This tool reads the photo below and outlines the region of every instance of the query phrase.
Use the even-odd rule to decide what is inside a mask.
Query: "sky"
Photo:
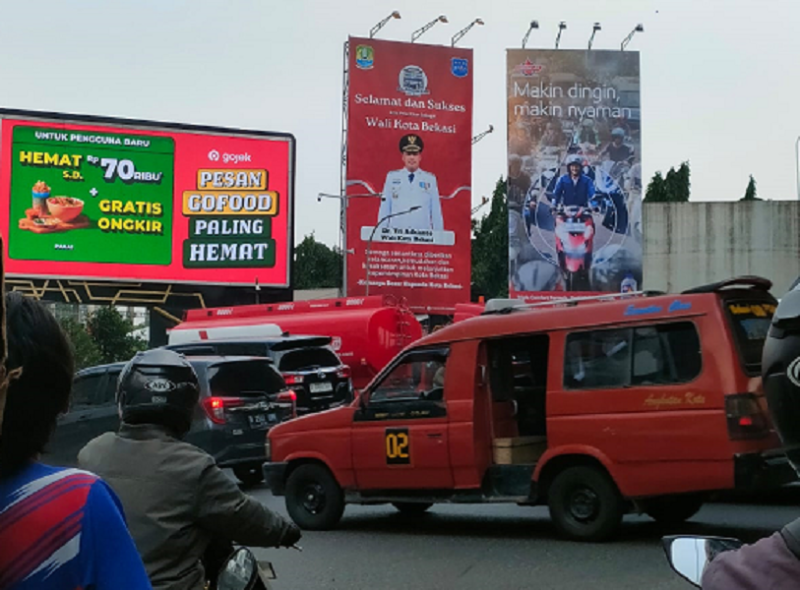
[[[447,45],[454,34],[478,17],[486,24],[474,27],[458,45],[473,48],[475,87],[473,127],[476,135],[493,124],[495,131],[473,147],[473,203],[490,194],[506,167],[505,49],[518,48],[532,18],[540,22],[527,47],[553,49],[559,21],[568,23],[560,44],[563,49],[585,49],[594,21],[602,24],[593,47],[614,50],[638,22],[646,29],[634,37],[627,50],[641,51],[643,166],[645,178],[689,160],[692,171],[692,201],[737,200],[744,194],[750,173],[754,175],[761,199],[797,199],[795,142],[800,132],[800,83],[795,72],[800,50],[796,26],[800,19],[800,2],[793,0],[583,0],[559,2],[443,0],[0,0],[0,107],[290,132],[297,137],[295,241],[310,233],[328,244],[338,243],[338,201],[329,199],[317,202],[317,193],[338,193],[341,132],[342,46],[348,35],[367,36],[372,26],[395,9],[403,18],[390,21],[377,37],[393,40],[410,40],[411,32],[443,13],[450,23],[435,25],[419,42]]]

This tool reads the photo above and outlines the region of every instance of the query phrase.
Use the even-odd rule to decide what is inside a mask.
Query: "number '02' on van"
[[[422,513],[437,502],[472,503],[507,501],[523,505],[547,504],[556,527],[564,536],[578,540],[602,540],[612,535],[626,512],[645,512],[658,521],[677,522],[693,517],[711,491],[778,486],[795,478],[770,421],[760,379],[761,351],[776,304],[765,279],[745,277],[672,295],[639,294],[500,309],[457,323],[417,341],[397,356],[348,406],[281,424],[270,430],[265,474],[274,494],[285,495],[288,513],[304,529],[329,529],[339,522],[346,503],[389,503],[406,513]]]

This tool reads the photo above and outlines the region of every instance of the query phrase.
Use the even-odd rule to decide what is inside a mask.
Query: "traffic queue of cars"
[[[748,491],[781,485],[795,479],[770,420],[760,380],[761,351],[777,303],[765,279],[742,277],[673,295],[642,293],[598,296],[527,305],[519,301],[497,300],[482,306],[462,306],[452,325],[398,347],[398,335],[413,331],[392,321],[366,336],[401,349],[364,388],[353,389],[353,365],[336,356],[336,336],[256,335],[250,331],[265,322],[262,309],[247,312],[256,320],[244,328],[228,323],[225,334],[203,334],[219,324],[195,322],[167,347],[185,355],[197,370],[203,391],[188,440],[209,452],[244,483],[258,483],[265,475],[274,495],[285,495],[289,515],[304,529],[334,528],[348,503],[391,504],[405,513],[420,514],[438,502],[547,504],[556,528],[567,538],[598,541],[612,536],[626,512],[646,513],[660,522],[680,522],[693,516],[712,492],[735,489]],[[76,376],[72,408],[58,425],[51,462],[70,464],[87,440],[118,426],[113,392],[122,364],[85,369]]]

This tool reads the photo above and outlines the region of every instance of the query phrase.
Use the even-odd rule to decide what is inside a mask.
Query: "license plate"
[[[329,392],[333,391],[333,387],[332,383],[328,382],[322,382],[318,383],[313,383],[309,384],[310,392],[313,393]]]
[[[259,426],[263,426],[267,424],[267,416],[263,414],[259,414],[255,415],[250,415],[249,418],[250,425],[255,427]]]

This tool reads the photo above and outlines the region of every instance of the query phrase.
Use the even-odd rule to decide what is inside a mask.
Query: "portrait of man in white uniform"
[[[380,229],[389,228],[442,231],[444,227],[437,181],[435,175],[420,168],[424,143],[421,137],[415,134],[407,134],[400,139],[399,146],[404,166],[402,169],[388,172],[382,194],[382,200],[376,224],[388,215],[407,211],[416,206],[417,210],[390,218],[380,225]]]

